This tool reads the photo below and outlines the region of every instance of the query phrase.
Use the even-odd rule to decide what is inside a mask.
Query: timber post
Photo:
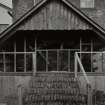
[[[77,53],[75,52],[74,56],[75,62],[75,66],[74,64],[75,68],[74,66],[75,72],[75,78],[77,78],[77,68],[78,70],[77,66],[78,68],[77,61]]]
[[[35,76],[37,67],[37,63],[35,62],[37,62],[36,57],[37,59],[37,42],[35,38],[35,50],[33,54],[32,54],[33,66],[33,76]]]
[[[92,105],[92,89],[90,84],[87,84],[87,105]]]
[[[18,99],[19,105],[22,105],[22,85],[20,83],[18,86]]]

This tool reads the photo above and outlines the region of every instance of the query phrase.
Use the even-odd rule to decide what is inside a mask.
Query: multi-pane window
[[[80,0],[80,7],[83,8],[94,8],[94,0]]]

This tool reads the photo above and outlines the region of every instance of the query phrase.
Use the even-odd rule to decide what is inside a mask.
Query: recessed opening
[[[61,71],[74,72],[75,62],[75,56],[74,58],[75,52],[81,52],[79,55],[81,62],[84,67],[86,72],[95,72],[95,70],[93,66],[95,59],[93,59],[96,54],[92,53],[91,55],[90,51],[91,52],[98,51],[104,46],[104,42],[96,33],[91,30],[80,30],[60,31],[32,31],[26,30],[28,31],[17,31],[14,36],[8,39],[3,45],[1,49],[1,71],[12,72],[32,72],[35,68],[37,72],[38,71],[42,72],[51,71]],[[83,52],[88,52],[90,53],[84,53]],[[77,71],[81,71],[80,69]]]

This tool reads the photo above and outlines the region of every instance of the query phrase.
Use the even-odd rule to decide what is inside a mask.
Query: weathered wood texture
[[[104,25],[105,21],[105,8],[104,4],[105,6],[105,1],[103,0],[101,0],[101,3],[100,0],[96,0],[95,3],[94,8],[90,8],[92,9],[88,8],[84,9],[80,7],[80,0],[69,0],[69,1],[83,12],[91,18],[100,25],[104,28],[105,28],[105,23]],[[37,3],[41,0],[33,0]]]
[[[90,29],[90,26],[80,17],[64,4],[62,2],[58,1],[52,1],[50,2],[44,6],[36,13],[35,13],[26,20],[19,28],[19,30],[64,30],[79,29]]]

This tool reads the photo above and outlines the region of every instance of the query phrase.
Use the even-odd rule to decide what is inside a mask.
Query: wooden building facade
[[[14,1],[14,22],[11,26],[1,33],[0,38],[0,104],[11,105],[13,104],[20,105],[24,104],[29,105],[33,104],[37,105],[44,104],[59,104],[66,105],[64,104],[78,105],[76,104],[83,105],[92,105],[97,104],[104,103],[104,92],[105,86],[104,82],[105,78],[104,79],[105,66],[104,62],[105,58],[104,50],[105,38],[105,30],[93,21],[87,16],[67,0],[42,0],[37,3],[32,0],[27,0],[25,3],[25,0]],[[97,102],[97,94],[100,94],[100,98]],[[28,10],[28,12],[25,11]]]

